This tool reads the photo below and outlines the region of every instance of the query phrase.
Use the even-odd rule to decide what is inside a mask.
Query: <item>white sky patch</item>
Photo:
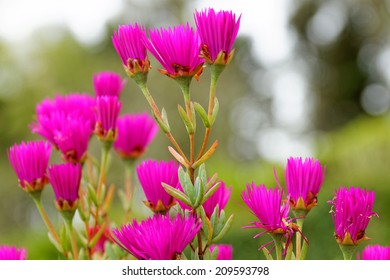
[[[122,0],[72,0],[62,1],[40,0],[4,0],[0,2],[0,37],[4,38],[9,41],[20,41],[31,35],[32,32],[38,28],[50,25],[63,25],[68,26],[71,31],[80,42],[89,43],[96,41],[101,37],[105,23],[120,11]]]

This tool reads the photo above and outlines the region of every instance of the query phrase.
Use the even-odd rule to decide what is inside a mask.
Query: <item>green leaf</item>
[[[215,97],[214,103],[214,107],[212,112],[211,121],[210,119],[211,125],[213,125],[215,121],[219,111],[219,103],[217,98]]]
[[[190,104],[192,116],[192,122],[194,129],[195,132],[196,130],[196,116],[193,102],[190,103]]]
[[[211,195],[215,193],[216,190],[220,187],[221,183],[219,182],[218,182],[215,184],[209,189],[207,191],[204,195],[202,200],[201,203],[202,204],[209,198],[210,198]]]
[[[181,117],[186,127],[187,132],[191,135],[194,134],[195,130],[194,126],[192,122],[189,118],[186,112],[183,108],[182,106],[178,105],[178,110]]]
[[[211,226],[213,230],[213,235],[216,230],[217,226],[219,222],[219,205],[217,204],[214,208],[213,215],[212,213],[210,221],[211,225]]]
[[[223,238],[230,229],[232,225],[234,217],[234,215],[232,214],[227,221],[221,230],[218,234],[218,235],[213,238],[212,243],[213,243],[217,242]]]
[[[161,111],[162,118],[166,127],[170,130],[170,127],[167,115],[165,108],[162,108],[162,113]]]
[[[94,188],[91,184],[89,184],[87,185],[88,189],[88,195],[91,199],[95,206],[99,205],[98,204],[98,201],[96,197],[96,194]]]
[[[162,131],[167,134],[168,133],[170,133],[170,127],[165,124],[164,120],[159,118],[153,110],[152,113],[152,114],[157,123]]]
[[[203,107],[198,103],[195,102],[194,104],[194,108],[197,113],[201,119],[203,123],[206,128],[210,128],[210,124],[207,113]]]
[[[175,198],[183,202],[187,205],[191,207],[193,207],[191,202],[188,196],[177,189],[170,186],[164,183],[162,183],[162,185],[167,193],[168,193]]]
[[[196,197],[194,191],[194,187],[192,183],[188,173],[184,171],[184,169],[180,166],[178,171],[178,175],[180,183],[183,189],[185,194],[189,197],[191,202],[194,203],[195,203]]]
[[[194,208],[198,207],[203,198],[204,194],[205,186],[204,187],[202,181],[198,176],[195,180],[195,185],[194,187],[196,199],[194,204]]]

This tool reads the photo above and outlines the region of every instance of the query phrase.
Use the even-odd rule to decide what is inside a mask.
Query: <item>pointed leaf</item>
[[[227,221],[222,229],[217,236],[213,238],[212,243],[218,242],[221,238],[222,239],[225,235],[230,229],[232,225],[234,217],[234,214],[232,214]]]
[[[194,108],[197,113],[201,119],[203,123],[206,128],[210,128],[210,124],[207,113],[203,107],[198,103],[195,102],[194,104]]]
[[[152,113],[152,114],[157,123],[162,131],[167,134],[168,133],[170,133],[170,127],[165,124],[163,119],[160,119],[153,110]]]
[[[184,123],[187,131],[190,135],[194,134],[195,130],[192,122],[189,118],[186,112],[183,108],[182,106],[178,105],[178,109],[180,116]]]
[[[181,167],[179,167],[178,174],[179,180],[181,185],[183,189],[185,194],[189,197],[192,203],[194,203],[196,199],[194,192],[194,187],[192,183],[188,173],[184,171],[185,170]]]
[[[185,167],[188,168],[189,166],[187,162],[185,160],[173,147],[169,146],[168,149],[169,151],[175,159]]]
[[[211,125],[213,125],[215,121],[219,111],[219,103],[217,98],[215,97],[214,103],[214,107],[212,112],[211,121],[210,119]]]
[[[170,127],[167,115],[165,108],[162,108],[162,113],[161,111],[162,118],[166,127],[170,130]]]
[[[221,183],[219,182],[215,184],[209,189],[207,191],[204,195],[201,203],[202,204],[209,198],[210,198],[211,195],[215,193],[216,190],[220,187]]]
[[[191,207],[193,207],[191,202],[188,196],[177,189],[174,188],[164,183],[162,183],[162,185],[167,193],[168,193],[172,196],[180,201],[184,202],[187,205]]]

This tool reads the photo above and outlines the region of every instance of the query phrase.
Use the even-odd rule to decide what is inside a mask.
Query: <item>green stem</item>
[[[73,254],[73,258],[74,260],[78,260],[78,248],[77,244],[76,237],[72,223],[72,219],[63,219],[65,220],[65,224],[68,232],[71,243],[72,250]]]
[[[302,243],[302,238],[300,234],[296,233],[296,260],[302,259],[301,258],[301,252],[302,246],[301,241]],[[302,218],[298,218],[297,221],[297,223],[301,232],[302,232],[303,228],[304,219]],[[305,242],[304,243],[305,245]]]
[[[271,234],[271,236],[273,239],[275,244],[275,248],[276,256],[277,260],[283,260],[283,248],[281,240],[283,236],[282,234]]]
[[[58,244],[60,246],[61,242],[59,237],[54,228],[54,227],[50,221],[50,220],[45,210],[44,209],[40,199],[41,197],[41,191],[34,191],[36,192],[31,192],[30,194],[42,218],[47,228]]]
[[[160,121],[160,122],[164,123],[164,121],[160,112],[154,100],[147,87],[145,82],[137,82],[138,85],[146,99],[148,103],[155,115]],[[177,142],[173,136],[170,132],[165,132],[166,135],[178,152],[183,158],[187,163],[189,161],[188,160],[184,153]]]
[[[106,170],[109,152],[111,148],[112,144],[112,142],[103,142],[102,156],[101,161],[100,167],[99,178],[97,189],[97,198],[99,199],[102,187],[106,180]]]
[[[125,210],[125,218],[124,222],[125,224],[129,221],[132,205],[131,201],[133,196],[134,191],[133,184],[132,179],[133,181],[134,164],[134,160],[130,159],[124,161],[125,167],[125,186],[126,202],[127,204]]]
[[[206,149],[208,142],[208,141],[212,126],[212,114],[213,112],[216,93],[217,83],[219,77],[224,68],[223,66],[219,65],[210,65],[211,77],[209,93],[208,115],[208,118],[210,123],[210,127],[206,128],[204,137],[202,145],[199,153],[197,157],[197,160],[201,158],[203,155]]]
[[[343,255],[344,260],[352,260],[353,257],[356,251],[357,247],[356,245],[345,245],[339,244],[341,250]]]

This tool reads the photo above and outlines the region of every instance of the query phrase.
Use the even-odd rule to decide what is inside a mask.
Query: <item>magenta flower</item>
[[[365,232],[369,222],[372,216],[377,216],[377,214],[372,211],[375,195],[373,191],[367,191],[358,187],[340,187],[332,201],[328,202],[332,205],[332,217],[335,228],[335,238],[338,243],[344,245],[357,245],[360,241],[368,239]]]
[[[146,149],[149,144],[154,138],[158,131],[158,126],[155,122],[153,118],[146,113],[139,114],[126,114],[118,118],[117,123],[118,132],[117,134],[117,138],[114,143],[114,147],[118,154],[124,159],[134,159],[138,158],[143,155]]]
[[[178,173],[179,166],[176,162],[172,161],[167,162],[163,161],[158,162],[158,161],[147,160],[138,165],[136,169],[141,186],[145,194],[147,201],[144,202],[146,206],[150,208],[154,213],[160,213],[165,214],[175,203],[174,198],[169,194],[165,190],[162,185],[163,182],[177,189],[179,184]]]
[[[54,136],[54,140],[58,148],[63,154],[63,159],[67,162],[78,163],[83,163],[85,159],[90,137],[93,131],[89,122],[83,119],[73,118],[74,119],[62,120],[64,121],[61,129],[57,131]]]
[[[57,95],[54,99],[47,98],[38,104],[37,103],[36,110],[37,120],[30,125],[32,132],[40,135],[45,138],[54,145],[57,145],[53,139],[54,132],[62,127],[63,123],[58,123],[60,117],[72,118],[81,118],[90,122],[92,130],[95,125],[95,114],[94,110],[95,106],[95,98],[84,93],[71,93],[71,94],[64,96]]]
[[[61,164],[49,166],[48,173],[49,180],[53,188],[56,200],[56,204],[57,208],[61,211],[65,211],[74,210],[77,206],[77,201],[79,197],[79,191],[82,173],[82,169],[80,164],[64,163],[66,164]]]
[[[96,120],[96,125],[95,132],[99,138],[105,141],[114,141],[116,137],[117,133],[117,129],[116,124],[117,120],[121,107],[121,103],[116,96],[101,96],[96,98],[97,113]]]
[[[223,181],[219,181],[220,185],[213,195],[211,195],[202,205],[205,211],[206,216],[210,219],[213,213],[216,206],[218,205],[219,209],[219,213],[217,214],[220,214],[223,209],[224,209],[230,198],[232,190],[232,187],[228,188],[224,182]],[[177,200],[177,201],[183,210],[184,209],[192,210],[192,208],[188,206],[184,203],[180,201]],[[183,188],[179,183],[178,188],[183,192]]]
[[[252,185],[247,184],[247,189],[242,194],[242,199],[259,221],[255,221],[249,226],[244,227],[247,228],[258,228],[264,231],[258,234],[254,238],[258,237],[266,233],[269,233],[275,235],[282,235],[286,237],[286,243],[285,250],[291,241],[292,236],[296,229],[288,217],[290,208],[288,204],[282,204],[282,192],[277,188],[267,190],[265,185],[256,186],[254,182]],[[267,246],[269,243],[262,246]]]
[[[292,157],[287,160],[287,165],[285,173],[287,194],[290,196],[290,207],[293,209],[309,211],[313,207],[317,205],[317,197],[324,179],[325,168],[322,167],[319,161],[311,158],[306,158],[303,162],[302,158],[294,158]]]
[[[197,32],[192,29],[188,23],[185,25],[181,25],[166,29],[161,28],[149,30],[150,39],[145,42],[147,48],[166,70],[160,70],[160,72],[174,78],[185,76],[198,78],[202,72],[204,60],[199,56],[200,50],[200,40]]]
[[[15,246],[11,246],[1,245],[0,248],[0,260],[26,260],[27,254],[27,252],[25,248],[16,248]]]
[[[232,260],[233,258],[233,246],[228,244],[222,244],[214,245],[214,244],[210,246],[210,251],[212,253],[216,247],[218,250],[217,260]]]
[[[390,260],[390,247],[388,246],[373,245],[369,245],[365,247],[365,248],[362,252],[361,260]],[[360,258],[360,256],[357,257]]]
[[[140,25],[136,24],[134,25],[123,25],[118,27],[118,31],[113,34],[112,41],[114,46],[116,50],[122,61],[124,67],[126,71],[131,77],[135,74],[142,72],[145,74],[150,70],[150,64],[147,55],[147,51],[145,45],[145,41],[147,41],[146,32],[144,28]]]
[[[111,96],[116,96],[119,98],[121,92],[126,82],[126,80],[122,80],[120,76],[120,75],[117,74],[112,72],[101,72],[99,73],[94,75],[93,78],[93,83],[95,91],[96,96],[102,96],[106,95]]]
[[[222,11],[216,12],[212,8],[199,12],[195,12],[194,17],[198,32],[201,39],[201,43],[202,49],[201,54],[210,65],[216,62],[219,64],[228,64],[232,56],[232,50],[233,44],[237,36],[240,24],[241,16],[236,19],[236,15],[230,11]]]
[[[20,187],[28,192],[41,191],[47,182],[47,177],[46,172],[51,152],[51,148],[50,144],[42,140],[40,141],[23,142],[18,145],[16,144],[11,147],[8,152],[8,156],[10,163],[14,170],[18,178]]]
[[[123,225],[120,229],[114,229],[112,232],[116,238],[115,243],[138,259],[143,260],[172,260],[179,259],[186,246],[191,242],[201,228],[201,221],[193,216],[185,217],[178,215],[172,219],[168,216],[159,215],[155,215],[140,223],[134,220],[132,224]]]

